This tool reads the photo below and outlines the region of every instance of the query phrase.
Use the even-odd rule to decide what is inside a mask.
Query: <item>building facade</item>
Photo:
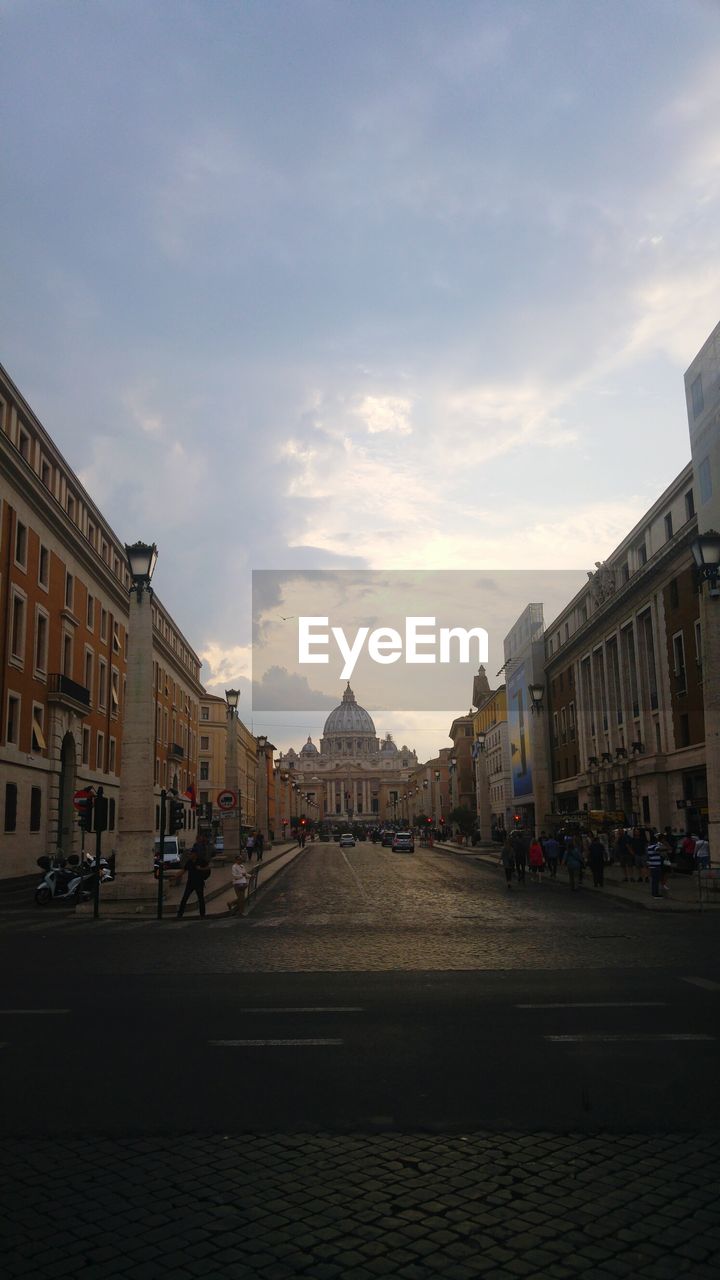
[[[506,685],[494,690],[489,690],[481,700],[473,719],[473,731],[476,744],[475,759],[478,830],[484,839],[490,838],[492,833],[510,829],[512,822],[512,797],[510,767],[510,748],[508,727]],[[481,746],[477,740],[484,736]]]
[[[304,815],[318,821],[353,821],[376,822],[407,818],[407,795],[408,779],[417,765],[417,754],[405,745],[398,749],[389,733],[382,740],[377,736],[374,723],[368,712],[359,705],[348,682],[341,702],[327,717],[318,748],[309,737],[299,752],[292,748],[278,757],[277,765],[278,827],[288,826]]]
[[[707,819],[707,782],[705,762],[703,691],[703,637],[691,546],[697,526],[692,466],[686,467],[604,564],[598,563],[587,584],[545,631],[546,679],[555,811],[597,823],[615,821],[676,830],[703,829]]]
[[[102,787],[108,802],[108,830],[104,847],[111,852],[118,827],[123,717],[128,646],[129,571],[123,546],[9,376],[0,368],[0,693],[0,798],[2,830],[0,878],[30,874],[41,854],[81,852],[82,840],[73,804],[75,790]],[[200,661],[156,596],[153,601],[154,693],[157,734],[155,768],[156,824],[159,828],[159,790],[175,785],[181,795],[196,780]],[[193,810],[186,815],[192,829]]]
[[[244,830],[255,829],[257,822],[258,747],[255,737],[238,716],[229,721],[227,704],[224,698],[203,691],[200,700],[198,771],[198,802],[205,806],[210,805],[210,818],[214,836],[223,835],[223,815],[217,804],[217,798],[220,792],[227,788],[238,791],[240,827]],[[236,739],[237,779],[227,777],[228,737],[230,723],[234,728]],[[234,821],[237,826],[238,814],[234,814]]]

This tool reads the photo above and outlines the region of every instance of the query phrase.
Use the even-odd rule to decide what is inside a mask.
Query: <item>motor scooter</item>
[[[96,871],[81,870],[77,855],[72,855],[67,861],[61,858],[54,861],[46,854],[37,859],[37,864],[45,874],[35,891],[35,901],[37,905],[46,905],[52,901],[68,903],[76,903],[89,900],[92,895]]]

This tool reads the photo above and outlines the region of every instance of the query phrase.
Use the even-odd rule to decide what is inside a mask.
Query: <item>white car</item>
[[[354,836],[351,834],[343,834],[340,838],[340,847],[355,847],[356,842]]]

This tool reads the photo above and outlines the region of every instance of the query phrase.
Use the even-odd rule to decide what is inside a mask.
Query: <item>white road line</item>
[[[716,1037],[704,1034],[673,1033],[619,1034],[593,1033],[582,1033],[580,1034],[554,1035],[547,1035],[542,1038],[551,1042],[560,1043],[586,1042],[590,1043],[609,1042],[647,1042],[670,1041],[713,1041]]]
[[[67,1014],[71,1011],[66,1008],[58,1008],[56,1009],[0,1009],[0,1015],[12,1016],[17,1015],[44,1015]]]
[[[656,1001],[639,1001],[635,1002],[571,1002],[517,1004],[514,1008],[523,1009],[604,1008],[631,1008],[654,1007],[666,1007],[666,1002]]]
[[[699,987],[706,990],[720,991],[720,983],[707,979],[696,977],[686,977],[681,980]]]
[[[340,852],[342,857],[355,880],[359,891],[366,904],[368,901],[368,896],[363,883],[358,874],[349,861],[343,849],[340,847]]]
[[[214,1046],[235,1047],[258,1047],[313,1046],[339,1046],[345,1042],[341,1039],[331,1039],[327,1038],[307,1039],[294,1038],[280,1039],[273,1038],[269,1039],[244,1039],[210,1040],[209,1044]]]
[[[258,1007],[247,1006],[238,1008],[237,1012],[249,1014],[254,1013],[270,1014],[277,1013],[283,1014],[304,1013],[357,1013],[365,1011],[360,1007]]]

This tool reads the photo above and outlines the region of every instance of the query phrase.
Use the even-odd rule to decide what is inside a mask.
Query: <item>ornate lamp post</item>
[[[238,771],[238,755],[237,710],[241,692],[236,689],[230,689],[225,692],[227,722],[226,735],[225,768],[225,787],[237,795],[237,807],[226,813],[223,818],[224,852],[232,851],[234,857],[235,851],[241,851],[242,824],[241,807],[242,798],[240,793]]]
[[[158,556],[157,545],[138,542],[125,548],[132,581],[129,602],[127,679],[123,727],[116,879],[112,893],[106,892],[111,886],[104,886],[103,898],[148,898],[149,906],[155,895],[152,875],[155,829],[155,708],[153,686],[153,618],[151,582]]]
[[[267,735],[257,735],[256,739],[257,745],[257,760],[256,823],[262,834],[265,847],[269,846],[270,840],[269,833],[267,755]]]
[[[476,808],[480,837],[489,838],[491,826],[491,808],[487,769],[487,758],[485,753],[486,735],[485,731],[480,731],[476,734],[474,748],[476,779]]]

